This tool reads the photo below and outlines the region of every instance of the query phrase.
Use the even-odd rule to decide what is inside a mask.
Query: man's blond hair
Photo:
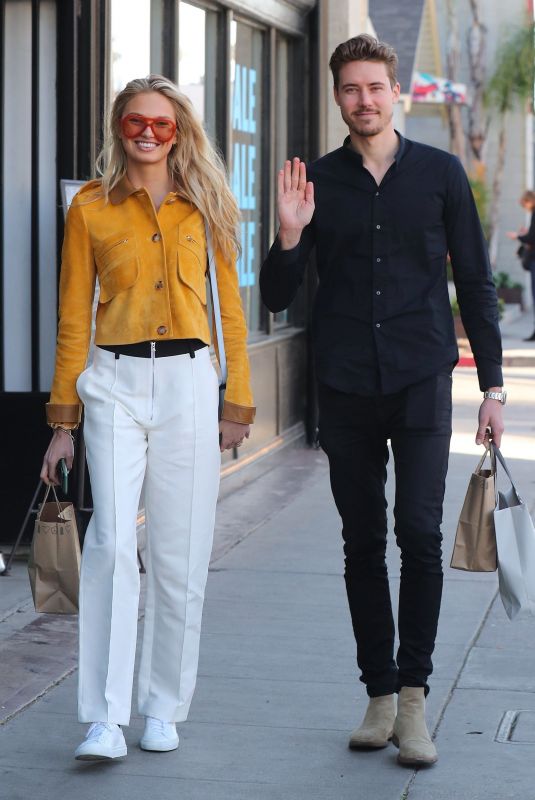
[[[387,43],[381,42],[369,34],[361,34],[337,46],[330,59],[329,65],[333,75],[334,87],[338,88],[340,70],[343,65],[355,61],[370,61],[381,62],[385,64],[389,80],[392,87],[397,83],[397,72],[398,60],[397,55],[393,47]]]

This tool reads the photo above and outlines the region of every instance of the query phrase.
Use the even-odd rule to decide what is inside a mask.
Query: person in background
[[[288,307],[303,280],[310,252],[315,248],[319,283],[311,326],[318,384],[320,442],[329,459],[331,487],[343,524],[346,587],[357,648],[357,660],[370,701],[363,723],[348,740],[352,748],[385,747],[391,738],[399,748],[398,761],[416,766],[435,763],[438,754],[425,723],[425,705],[442,595],[441,521],[452,424],[452,369],[459,358],[447,286],[446,258],[451,255],[458,300],[477,365],[480,388],[484,392],[475,442],[488,441],[487,427],[498,445],[503,431],[501,350],[496,291],[491,274],[486,247],[468,180],[458,160],[450,154],[404,138],[393,127],[393,109],[401,92],[396,76],[397,57],[392,47],[364,34],[338,45],[331,58],[335,100],[350,131],[342,146],[306,167],[298,158],[286,162],[278,176],[279,233],[261,270],[260,283],[263,300],[274,313]],[[395,533],[401,552],[398,629],[400,645],[394,658],[395,631],[385,556],[387,533],[385,486],[390,439],[396,472]]]
[[[506,234],[509,238],[520,242],[519,253],[523,268],[531,274],[532,309],[535,316],[535,191],[527,190],[522,195],[520,201],[520,205],[531,214],[530,225],[528,229],[521,227],[518,232],[510,231]],[[535,342],[535,324],[533,333],[523,341]]]
[[[121,726],[129,725],[136,642],[140,580],[137,561],[136,522],[143,483],[147,538],[147,589],[138,692],[139,712],[146,718],[140,748],[151,751],[169,751],[178,748],[177,722],[186,721],[196,681],[202,608],[212,543],[220,467],[220,452],[241,445],[254,419],[246,343],[246,326],[240,299],[236,266],[239,214],[222,166],[188,100],[169,79],[154,75],[129,82],[114,100],[108,122],[107,142],[100,160],[102,178],[88,182],[75,197],[67,216],[61,266],[59,320],[55,373],[46,417],[54,432],[43,462],[41,479],[57,485],[57,462],[62,458],[72,465],[72,433],[85,406],[84,432],[94,508],[84,541],[80,584],[78,709],[80,722],[89,723],[87,735],[74,754],[77,759],[115,759],[128,753]],[[218,430],[218,379],[210,358],[206,286],[207,256],[205,220],[213,237],[228,373],[226,395]],[[94,360],[85,369],[91,334],[93,295],[97,276],[101,287],[97,311]]]

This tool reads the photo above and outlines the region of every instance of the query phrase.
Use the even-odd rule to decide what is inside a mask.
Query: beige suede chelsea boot
[[[353,731],[349,740],[350,749],[369,748],[383,748],[387,746],[392,736],[393,726],[396,714],[396,699],[394,694],[370,698],[366,714],[360,727]]]
[[[430,765],[436,762],[438,757],[436,749],[431,739],[425,720],[425,695],[423,687],[402,687],[399,693],[397,715],[395,719],[392,740],[395,746],[399,748],[398,762],[404,765],[419,766]]]

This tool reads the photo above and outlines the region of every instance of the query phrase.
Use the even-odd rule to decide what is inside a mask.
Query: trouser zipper
[[[150,419],[153,419],[154,404],[155,384],[155,361],[156,343],[153,341],[151,341],[151,358],[152,378],[151,401]]]

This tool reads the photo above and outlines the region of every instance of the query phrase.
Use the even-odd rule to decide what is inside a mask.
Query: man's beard
[[[375,124],[371,125],[368,123],[359,124],[359,117],[354,111],[353,114],[349,116],[342,112],[342,117],[344,121],[348,126],[350,132],[363,137],[370,137],[375,136],[383,132],[393,118],[393,112],[391,112],[389,118],[385,119],[381,112],[377,112]]]

